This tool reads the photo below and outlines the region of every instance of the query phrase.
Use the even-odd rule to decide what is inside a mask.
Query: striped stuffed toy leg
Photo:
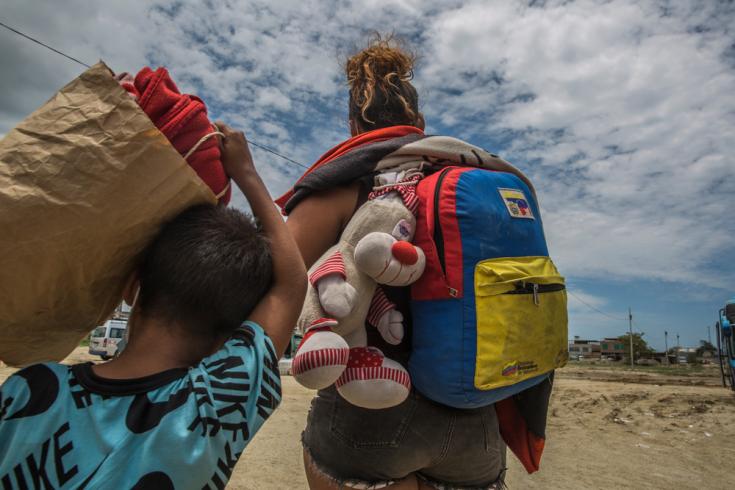
[[[349,346],[341,336],[330,329],[338,323],[335,319],[323,318],[313,322],[305,334],[295,354],[292,366],[292,373],[297,382],[310,389],[323,389],[333,384],[341,376],[347,365],[349,354]]]
[[[349,350],[349,360],[347,367],[337,381],[336,386],[339,394],[349,402],[360,407],[372,409],[383,409],[398,405],[406,399],[410,391],[411,384],[409,374],[399,363],[385,357],[378,348],[369,347],[354,347]]]

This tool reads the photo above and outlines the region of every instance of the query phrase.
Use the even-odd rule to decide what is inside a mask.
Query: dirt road
[[[617,370],[599,371],[572,366],[559,371],[550,409],[546,449],[540,472],[529,476],[514,459],[510,456],[507,483],[511,489],[726,489],[735,486],[735,396],[710,379],[693,385],[690,377],[675,377]],[[283,377],[284,399],[282,405],[251,443],[235,469],[228,488],[254,490],[307,489],[301,459],[300,434],[304,425],[312,393],[296,384],[291,377]],[[78,349],[66,362],[79,362],[89,359],[84,349]],[[0,369],[0,382],[14,371],[8,367]]]
[[[549,416],[546,448],[540,472],[529,476],[513,457],[509,457],[507,484],[512,489],[733,489],[735,474],[732,463],[735,458],[735,396],[722,388],[681,386],[647,385],[636,383],[593,381],[560,377],[555,384]],[[232,488],[252,490],[307,488],[303,474],[299,438],[312,394],[287,377],[283,379],[285,398],[282,406],[256,437],[237,466],[230,484]]]

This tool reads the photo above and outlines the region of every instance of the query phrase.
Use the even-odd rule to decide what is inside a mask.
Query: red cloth
[[[526,421],[519,410],[515,400],[512,396],[494,404],[500,432],[503,439],[506,444],[521,462],[524,467],[529,474],[533,473],[539,470],[541,457],[545,446],[545,439],[535,434],[529,430]]]
[[[216,130],[207,117],[207,109],[202,100],[195,96],[181,93],[165,68],[152,69],[146,66],[135,77],[134,84],[125,83],[121,85],[136,98],[138,103],[154,124],[167,138],[178,152],[183,156],[204,136]],[[231,196],[229,181],[221,162],[218,138],[214,135],[200,145],[196,151],[188,157],[187,162],[198,175],[219,198],[220,203],[227,204]]]
[[[373,143],[399,137],[405,136],[412,133],[423,134],[422,130],[413,126],[390,126],[390,127],[373,130],[368,132],[362,133],[343,142],[329,150],[316,161],[302,176],[296,184],[296,185],[308,174],[318,168],[355,149],[366,144]],[[294,187],[274,201],[283,211],[287,202],[294,193]]]

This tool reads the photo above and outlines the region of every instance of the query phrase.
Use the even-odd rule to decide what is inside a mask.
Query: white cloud
[[[544,8],[533,8],[510,2],[475,2],[437,17],[427,41],[429,63],[423,74],[439,102],[426,109],[430,116],[447,118],[446,123],[456,124],[458,114],[469,114],[462,129],[475,140],[502,140],[505,131],[514,134],[504,154],[534,176],[545,211],[545,223],[553,251],[566,274],[659,279],[725,286],[725,278],[710,269],[732,240],[732,226],[727,224],[733,208],[721,183],[735,178],[735,140],[731,137],[735,129],[735,71],[724,55],[732,49],[733,35],[723,17],[735,21],[732,7],[707,2],[673,10],[666,17],[654,2],[611,1],[548,2]],[[489,122],[478,126],[478,118]]]
[[[605,298],[574,288],[573,296],[576,301],[570,301],[570,310],[577,311],[577,310],[588,311],[583,308],[605,308],[609,301]]]
[[[533,7],[518,1],[423,2],[418,0],[332,1],[180,1],[108,3],[67,2],[62,10],[53,2],[6,1],[2,19],[89,63],[102,56],[114,69],[134,70],[146,64],[166,64],[182,89],[203,96],[212,114],[244,129],[250,138],[307,164],[346,136],[346,91],[339,61],[374,29],[398,32],[412,41],[421,58],[415,77],[430,130],[464,137],[517,163],[532,176],[538,188],[551,250],[565,275],[626,279],[645,278],[721,286],[735,273],[731,260],[732,238],[732,181],[735,176],[735,94],[734,7],[726,2],[547,1]],[[0,32],[0,62],[5,68],[0,75],[0,133],[7,130],[80,71],[76,65],[6,32]],[[274,196],[285,190],[303,170],[254,148],[259,167]],[[234,203],[244,207],[244,197],[235,195]]]

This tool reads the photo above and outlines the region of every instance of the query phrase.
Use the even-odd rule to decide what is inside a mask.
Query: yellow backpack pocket
[[[549,257],[534,256],[489,259],[479,262],[475,268],[474,278],[477,324],[477,349],[474,385],[478,390],[489,390],[511,385],[551,371],[564,365],[568,359],[567,334],[567,298],[564,279],[559,273]]]

